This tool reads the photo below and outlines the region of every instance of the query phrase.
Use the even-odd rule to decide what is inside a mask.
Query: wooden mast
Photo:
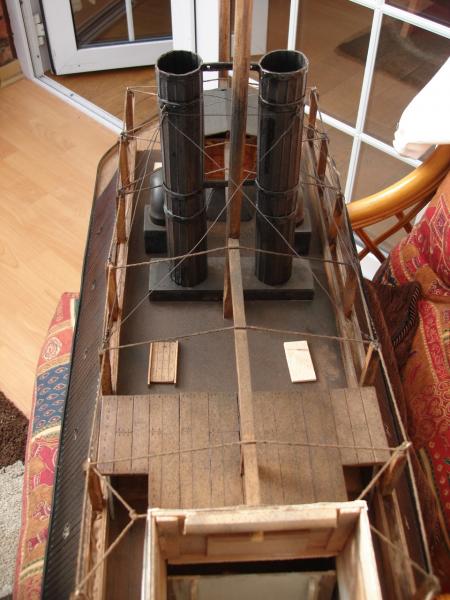
[[[243,179],[243,162],[246,132],[248,93],[248,78],[250,63],[251,20],[253,0],[236,0],[235,11],[234,59],[233,66],[230,160],[228,196],[231,200],[227,212],[227,244],[228,248],[224,282],[224,317],[233,317],[235,327],[234,334],[241,436],[241,441],[251,444],[242,446],[241,456],[244,475],[244,492],[246,504],[255,505],[260,504],[260,489],[256,445],[252,443],[255,439],[252,382],[243,290],[239,243],[242,193],[239,187]]]
[[[231,40],[231,0],[220,0],[219,15],[219,62],[230,62]],[[219,72],[219,76],[224,78],[228,76],[228,70],[224,70]]]
[[[227,210],[227,238],[240,239],[240,219],[242,199],[242,192],[239,187],[243,180],[243,163],[245,147],[248,98],[248,81],[250,62],[251,23],[253,4],[253,0],[236,0],[235,7],[233,61],[232,104],[228,197],[231,201]],[[227,261],[224,284],[224,318],[232,318],[232,308],[229,266]]]

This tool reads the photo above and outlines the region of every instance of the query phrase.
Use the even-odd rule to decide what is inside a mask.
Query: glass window
[[[290,0],[269,0],[267,35],[267,52],[271,51],[286,48],[288,40],[290,5]]]
[[[99,0],[96,2],[83,2],[80,0],[71,0],[71,4],[75,31],[78,47],[83,47],[100,42],[121,42],[128,41],[125,4],[124,0]]]
[[[364,143],[361,146],[359,162],[356,174],[355,182],[352,200],[357,200],[382,190],[407,175],[414,168],[409,165],[382,152]],[[397,219],[395,217],[369,227],[365,229],[373,239],[384,232],[390,226],[396,223]],[[403,229],[383,243],[382,247],[385,251],[389,251],[405,234]]]
[[[352,147],[353,139],[352,137],[328,125],[324,125],[323,127],[329,138],[329,154],[334,161],[339,175],[339,178],[342,191],[344,191],[347,177],[349,161]]]
[[[172,36],[171,11],[171,5],[169,0],[135,0],[133,3],[133,16],[135,36],[135,40],[149,39]]]
[[[386,0],[386,3],[403,9],[428,19],[445,25],[450,27],[450,3],[446,0]],[[407,31],[410,26],[405,23],[403,29]]]
[[[318,87],[320,94],[320,104],[323,111],[353,126],[356,121],[373,13],[371,9],[366,8],[348,0],[301,0],[300,5],[297,34],[297,48],[306,54],[310,62],[308,85]]]
[[[71,0],[73,18],[78,47],[85,47],[96,43],[129,42],[125,4],[125,0],[99,0],[91,1]],[[133,23],[136,40],[168,37],[172,36],[171,19],[171,11],[170,0],[134,0],[132,7]]]
[[[403,30],[404,23],[389,17],[384,17],[382,24],[373,80],[365,126],[365,131],[391,145],[398,121],[403,111],[416,94],[425,86],[446,60],[449,54],[449,40],[418,27],[410,26],[407,32]]]

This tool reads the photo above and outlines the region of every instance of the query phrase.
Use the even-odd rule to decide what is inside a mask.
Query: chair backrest
[[[355,234],[362,240],[363,248],[358,254],[360,261],[371,252],[381,263],[386,258],[380,248],[381,244],[397,232],[403,228],[407,234],[411,231],[414,219],[420,211],[430,200],[450,168],[450,145],[441,145],[435,150],[424,163],[399,181],[375,194],[347,204],[350,221]],[[390,217],[396,217],[397,222],[382,233],[373,238],[365,231],[366,227],[385,220]]]

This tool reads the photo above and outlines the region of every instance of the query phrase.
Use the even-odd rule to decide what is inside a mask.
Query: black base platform
[[[168,275],[171,263],[160,262],[150,266],[149,283],[149,290],[153,290],[149,297],[150,301],[176,301],[197,300],[202,301],[223,300],[224,257],[210,257],[208,261],[208,276],[206,280],[193,288],[177,286]],[[241,257],[244,293],[245,300],[312,300],[314,296],[314,283],[311,268],[307,259],[294,258],[293,264],[292,275],[289,281],[282,285],[272,286],[260,282],[254,274],[254,257]]]
[[[150,206],[146,205],[144,211],[144,234],[145,252],[148,254],[164,254],[167,252],[166,229],[165,225],[161,226],[152,222],[150,215]],[[311,241],[311,220],[309,210],[305,207],[304,219],[302,223],[295,228],[295,240],[294,245],[296,252],[303,256],[308,254]],[[242,218],[243,221],[247,221],[247,218]]]

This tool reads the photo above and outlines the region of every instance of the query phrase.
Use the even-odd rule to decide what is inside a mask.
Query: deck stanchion
[[[318,160],[317,171],[317,175],[320,181],[324,182],[327,164],[328,156],[328,142],[326,137],[322,137],[320,141],[319,153]],[[318,188],[321,196],[323,196],[323,189],[319,184]]]
[[[260,62],[259,109],[257,175],[256,179],[258,211],[256,217],[256,248],[260,250],[289,254],[289,247],[283,239],[284,237],[293,248],[296,223],[303,220],[303,200],[299,189],[305,95],[308,66],[308,60],[301,52],[290,50],[278,50],[266,54]],[[270,285],[282,284],[289,280],[292,272],[292,256],[282,256],[257,252],[255,259],[255,271],[259,280]]]
[[[344,284],[342,301],[343,307],[343,311],[346,318],[349,319],[351,315],[355,301],[358,284],[357,275],[354,265],[348,265],[347,270],[347,275]]]
[[[119,191],[117,201],[117,212],[116,231],[117,243],[120,244],[126,242],[127,238],[126,225],[126,201],[125,194],[121,191]]]
[[[125,129],[127,133],[134,129],[134,116],[135,96],[135,92],[131,89],[127,89],[126,93],[125,104],[125,113],[124,117]]]
[[[119,309],[117,293],[117,288],[116,271],[112,264],[108,264],[107,269],[107,295],[108,309],[109,315],[112,321],[116,321],[118,316]]]
[[[344,207],[344,198],[341,192],[337,193],[334,207],[330,224],[328,230],[328,238],[331,250],[334,251],[336,244],[336,240],[340,229],[342,224]]]
[[[103,354],[103,358],[101,368],[101,387],[102,395],[109,395],[113,394],[112,374],[109,349],[105,349]]]
[[[317,88],[313,87],[310,92],[309,107],[309,112],[307,134],[308,140],[310,140],[310,144],[314,144],[313,139],[315,136],[316,124],[316,120],[318,108],[318,93]]]
[[[119,148],[119,167],[121,183],[123,189],[129,188],[130,184],[130,174],[128,158],[128,141],[126,132],[122,132],[121,136]]]

